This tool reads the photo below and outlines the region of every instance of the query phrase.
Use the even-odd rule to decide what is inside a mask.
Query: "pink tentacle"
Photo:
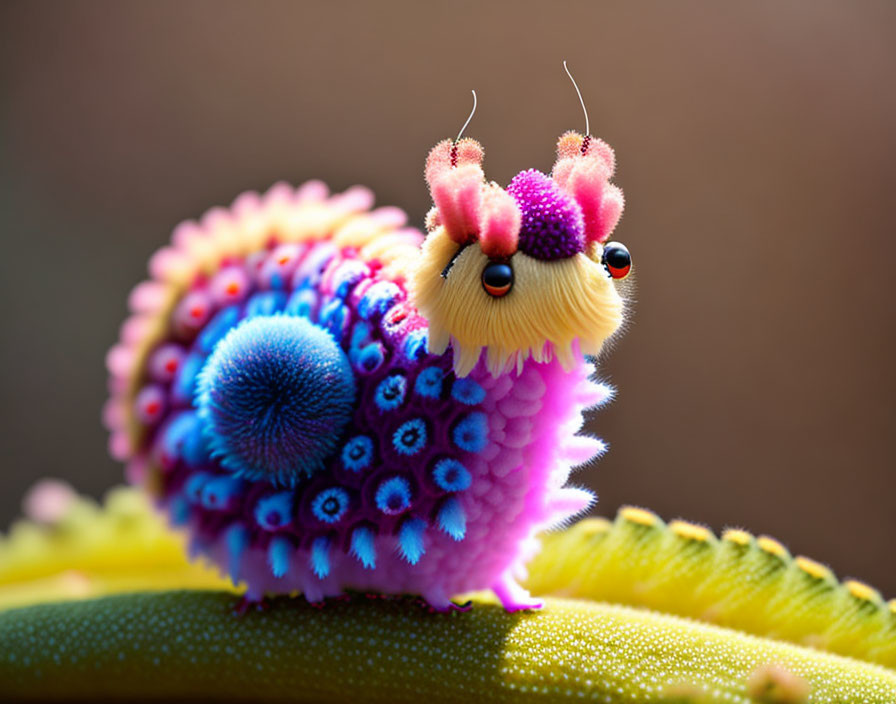
[[[519,233],[522,217],[521,212],[514,198],[505,191],[497,187],[493,187],[488,189],[483,200],[480,229],[480,236],[481,248],[486,255],[492,258],[506,258],[512,256],[517,248]]]

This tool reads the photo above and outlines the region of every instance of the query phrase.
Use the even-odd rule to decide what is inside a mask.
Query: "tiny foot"
[[[502,601],[502,607],[509,613],[513,613],[519,611],[525,611],[540,610],[544,604],[542,600],[531,598],[528,600],[513,602]]]
[[[473,603],[471,599],[461,604],[451,601],[447,611],[465,613],[471,611],[473,607]]]
[[[430,613],[442,613],[467,612],[472,609],[472,600],[468,601],[462,604],[458,604],[450,600],[445,600],[431,601],[424,597],[418,597],[417,602]]]
[[[270,607],[269,602],[264,598],[254,598],[244,594],[233,607],[234,616],[239,617],[245,616],[250,610],[267,611]]]
[[[520,586],[509,573],[502,576],[492,587],[492,589],[500,601],[504,609],[509,613],[526,610],[537,610],[543,608],[543,601],[532,597],[528,591]]]

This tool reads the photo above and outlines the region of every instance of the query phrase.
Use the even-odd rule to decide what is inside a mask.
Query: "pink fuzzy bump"
[[[605,164],[596,160],[591,160],[590,163],[578,163],[572,170],[567,186],[568,190],[578,203],[583,213],[586,241],[605,242],[617,223],[622,211],[622,192],[607,182]]]
[[[558,143],[558,158],[552,171],[552,179],[574,198],[580,207],[583,215],[586,242],[606,242],[621,217],[624,201],[621,190],[609,182],[615,167],[615,156],[613,151],[605,142],[573,133],[566,133]]]
[[[106,356],[106,366],[111,375],[118,377],[128,377],[132,372],[136,363],[136,356],[132,347],[123,344],[119,344],[112,347],[108,352]]]
[[[402,227],[407,224],[408,217],[404,210],[393,206],[382,206],[373,211],[369,214],[371,218],[378,225],[385,228],[393,228]]]
[[[464,138],[455,143],[450,140],[444,140],[435,145],[428,155],[425,168],[425,178],[431,190],[435,181],[438,177],[452,168],[469,164],[481,167],[484,156],[484,151],[480,144],[471,138]]]
[[[453,143],[449,140],[443,140],[434,146],[429,153],[426,161],[425,170],[425,179],[431,190],[432,189],[434,181],[441,175],[451,169],[451,160],[450,156]]]
[[[129,297],[128,302],[129,308],[136,313],[153,312],[160,309],[166,300],[168,290],[165,285],[157,281],[148,280],[140,283],[133,289]]]
[[[612,148],[603,140],[590,136],[586,137],[574,131],[568,131],[558,139],[557,148],[557,163],[555,169],[561,161],[578,157],[596,157],[604,162],[608,170],[606,178],[612,178],[615,171],[615,154]]]
[[[463,138],[454,145],[456,149],[455,155],[457,165],[469,164],[482,165],[484,158],[484,151],[480,143],[470,138]]]
[[[478,237],[481,210],[484,175],[480,166],[472,164],[466,164],[440,173],[431,184],[431,192],[433,200],[439,212],[441,221],[450,237],[460,245]]]
[[[329,202],[330,205],[346,212],[361,212],[372,207],[374,200],[374,194],[370,189],[364,186],[356,185],[349,188],[342,193],[334,195]]]
[[[329,189],[322,181],[316,180],[310,180],[298,187],[295,192],[294,199],[296,203],[312,202],[323,201],[329,194]]]
[[[482,204],[480,226],[480,245],[483,252],[491,258],[507,258],[513,255],[517,249],[518,239],[522,216],[519,208],[514,198],[505,191],[499,188],[494,187],[488,189],[485,193]]]
[[[23,504],[25,515],[33,521],[44,524],[53,524],[62,519],[68,510],[76,501],[77,495],[70,485],[59,480],[45,479],[40,481],[29,490],[24,499]]]

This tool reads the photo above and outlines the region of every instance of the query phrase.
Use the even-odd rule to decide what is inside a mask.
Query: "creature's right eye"
[[[490,295],[497,298],[502,297],[511,291],[514,279],[513,270],[509,263],[501,261],[490,261],[483,270],[482,277],[482,284],[485,291]]]

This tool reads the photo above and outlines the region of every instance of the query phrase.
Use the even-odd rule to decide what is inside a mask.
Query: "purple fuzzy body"
[[[208,556],[236,581],[246,583],[251,600],[273,593],[301,592],[312,602],[349,591],[420,594],[436,608],[448,608],[454,594],[492,587],[509,610],[536,605],[514,582],[537,547],[536,532],[564,521],[591,504],[590,492],[565,486],[571,467],[588,461],[603,448],[599,441],[579,436],[583,411],[608,399],[609,388],[588,380],[590,368],[583,360],[570,372],[557,363],[526,362],[521,372],[492,377],[481,360],[470,375],[459,380],[452,370],[451,350],[439,357],[426,352],[427,323],[412,305],[401,281],[387,281],[377,261],[362,261],[353,249],[339,250],[327,239],[294,246],[288,266],[274,248],[227,264],[228,276],[241,286],[222,290],[221,276],[199,279],[172,314],[171,333],[150,352],[134,412],[144,427],[138,449],[132,453],[131,468],[152,468],[152,491],[173,524],[189,532],[191,554]],[[321,439],[324,457],[290,474],[261,475],[233,463],[231,436],[216,430],[208,409],[217,381],[210,377],[208,360],[246,320],[299,316],[329,333],[347,362],[353,378],[350,417],[343,427]],[[190,330],[190,315],[201,321]],[[312,393],[327,394],[327,384]]]

